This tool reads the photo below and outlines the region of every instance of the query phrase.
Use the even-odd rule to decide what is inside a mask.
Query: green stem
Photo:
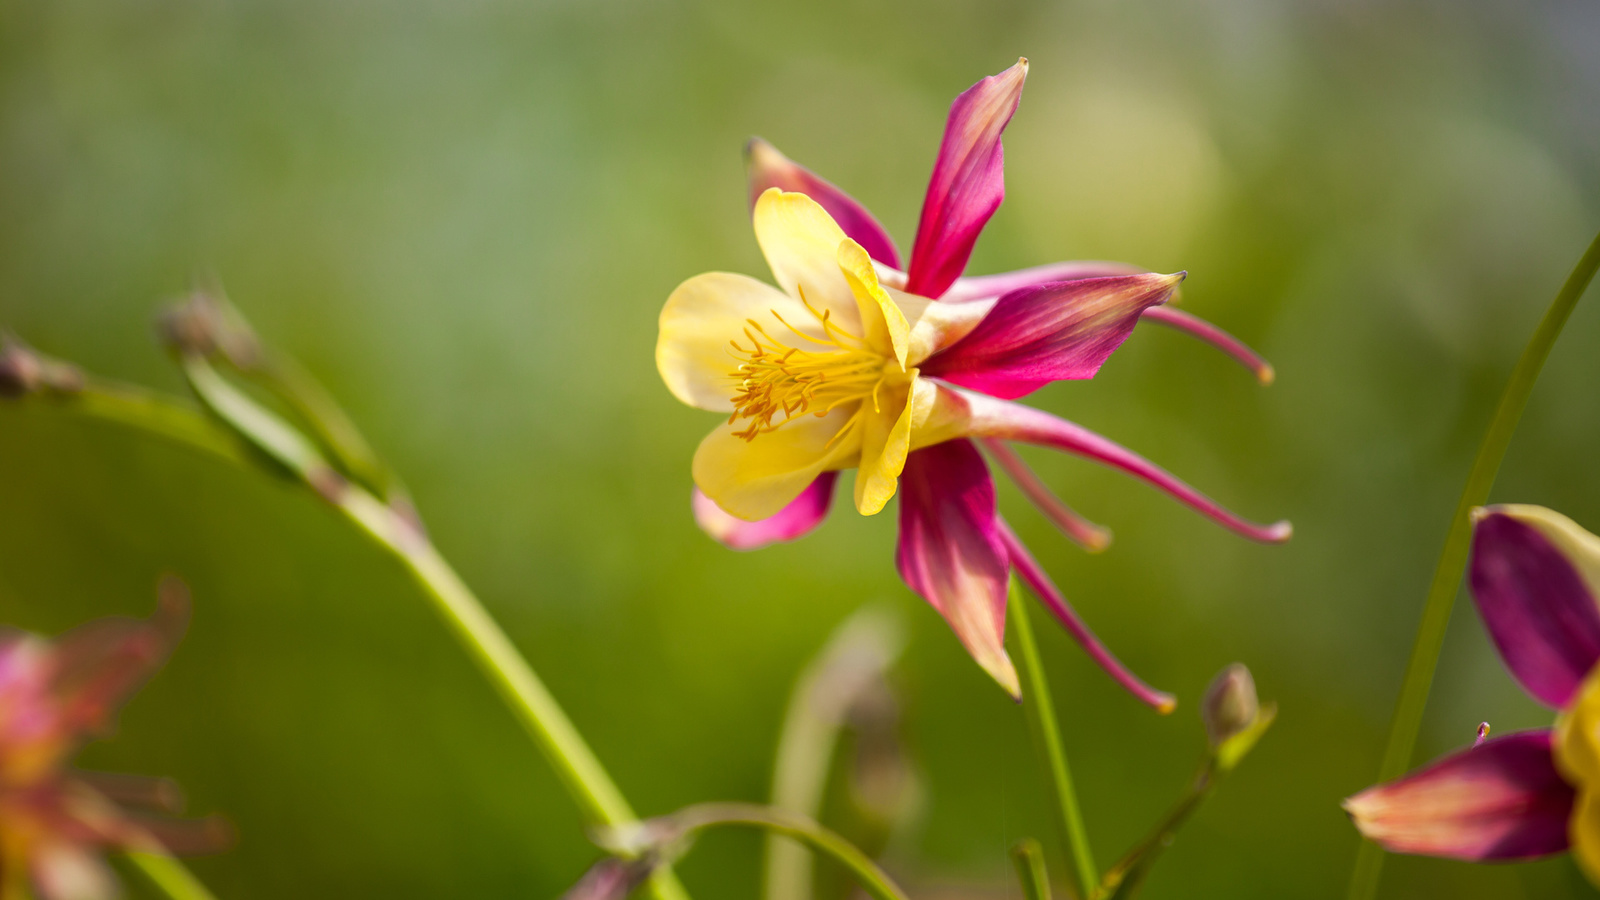
[[[1600,235],[1596,236],[1554,299],[1519,358],[1481,444],[1458,503],[1432,580],[1392,720],[1389,736],[1379,773],[1379,781],[1393,780],[1407,770],[1415,745],[1436,667],[1470,547],[1472,510],[1485,502],[1544,363],[1572,311],[1600,267]],[[1383,861],[1382,849],[1366,841],[1360,847],[1349,887],[1348,900],[1369,900],[1375,895]]]
[[[1012,846],[1011,855],[1025,900],[1051,900],[1051,892],[1042,849],[1038,841],[1032,838],[1024,838]]]
[[[828,642],[797,679],[780,734],[771,793],[771,806],[815,818],[819,815],[838,740],[852,709],[873,687],[881,684],[903,648],[904,634],[899,619],[885,608],[870,606],[857,611],[835,630]],[[792,842],[774,835],[767,838],[764,900],[809,900],[812,896],[812,857]]]
[[[378,545],[395,556],[406,568],[454,634],[540,748],[584,814],[592,822],[614,826],[634,822],[638,819],[561,707],[473,593],[419,530],[406,518],[353,483],[326,480],[331,471],[318,461],[304,439],[231,387],[202,362],[189,360],[185,370],[210,407],[239,429],[265,429],[265,434],[248,434],[256,445],[304,480]],[[252,461],[243,443],[187,404],[149,391],[94,381],[85,390],[56,404],[75,412],[139,428],[242,465]],[[687,900],[687,894],[669,869],[660,870],[650,884],[657,900]]]
[[[130,851],[125,855],[130,863],[139,870],[171,900],[214,900],[214,895],[179,861],[166,853],[154,852]]]
[[[908,900],[907,896],[875,862],[843,837],[819,824],[808,817],[777,808],[743,803],[707,803],[688,807],[668,817],[685,835],[710,827],[727,826],[753,827],[792,838],[829,857],[849,870],[864,890],[875,900]]]
[[[1218,766],[1214,755],[1205,760],[1186,793],[1141,842],[1107,872],[1101,886],[1100,895],[1110,900],[1127,900],[1137,894],[1150,870],[1165,849],[1173,843],[1179,830],[1208,797],[1225,771]]]
[[[1084,897],[1092,897],[1100,880],[1085,831],[1057,722],[1048,685],[1038,652],[1021,588],[1013,576],[1008,589],[1010,610],[1020,651],[1025,707],[1030,713],[1029,722],[1057,797],[1061,823],[1071,859]]]

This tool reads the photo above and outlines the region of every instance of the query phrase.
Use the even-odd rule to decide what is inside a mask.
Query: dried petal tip
[[[1250,727],[1260,716],[1260,705],[1252,675],[1244,664],[1234,663],[1222,670],[1209,685],[1202,702],[1201,713],[1211,746],[1215,749],[1230,738]]]
[[[220,294],[198,289],[183,301],[171,305],[158,316],[156,326],[158,338],[171,352],[209,357],[220,356],[230,364],[242,370],[249,370],[261,365],[262,350],[255,332],[231,304]]]
[[[0,344],[0,397],[16,398],[41,391],[50,391],[58,393],[74,393],[82,389],[84,381],[81,371],[73,365],[46,357],[14,337],[6,336]]]
[[[595,864],[567,893],[563,894],[561,900],[624,900],[649,877],[652,868],[647,861],[606,858]]]
[[[0,396],[15,398],[32,393],[41,386],[43,374],[42,360],[25,345],[8,338],[0,352]]]

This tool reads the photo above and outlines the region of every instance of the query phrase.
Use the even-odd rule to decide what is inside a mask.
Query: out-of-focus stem
[[[886,609],[869,607],[853,614],[838,629],[796,682],[782,728],[775,760],[771,799],[774,807],[814,818],[818,816],[839,733],[850,710],[864,692],[881,679],[900,654],[903,638],[900,622]],[[766,843],[765,900],[809,900],[812,896],[812,860],[803,848],[774,833]]]
[[[740,826],[757,828],[790,837],[831,858],[849,870],[867,894],[876,900],[908,900],[907,896],[873,860],[843,837],[805,816],[775,808],[743,803],[709,803],[688,807],[667,817],[685,834],[716,826]]]
[[[1550,305],[1516,363],[1482,441],[1460,497],[1428,593],[1395,709],[1378,781],[1389,781],[1406,771],[1413,752],[1454,601],[1457,595],[1470,546],[1472,509],[1485,503],[1512,437],[1546,359],[1573,310],[1600,267],[1600,235],[1596,236]],[[1349,900],[1370,900],[1376,893],[1384,853],[1375,843],[1361,843],[1348,891]]]
[[[1063,834],[1084,899],[1094,896],[1099,877],[1082,819],[1054,711],[1048,685],[1031,627],[1024,597],[1014,576],[1008,587],[1009,607],[1020,653],[1025,707],[1038,751],[1047,770],[1056,796]]]
[[[1106,873],[1100,893],[1109,900],[1127,900],[1137,893],[1150,869],[1164,849],[1172,843],[1181,827],[1210,794],[1222,772],[1216,764],[1215,757],[1208,757],[1186,793],[1141,842]]]
[[[214,900],[214,895],[177,859],[165,853],[150,851],[127,852],[126,857],[133,866],[138,869],[171,900]]]
[[[1011,850],[1011,856],[1025,900],[1051,900],[1051,892],[1042,849],[1038,841],[1032,838],[1024,838],[1016,843]]]
[[[221,379],[203,359],[185,358],[184,372],[210,408],[247,436],[253,446],[311,487],[375,542],[399,560],[547,758],[587,819],[599,824],[625,825],[638,819],[569,718],[477,598],[412,521],[365,490],[337,475],[302,436]],[[252,451],[236,436],[181,401],[140,389],[91,380],[79,394],[45,402],[75,412],[138,428],[241,464],[252,463]],[[649,884],[656,900],[688,900],[685,892],[669,868],[662,868]]]

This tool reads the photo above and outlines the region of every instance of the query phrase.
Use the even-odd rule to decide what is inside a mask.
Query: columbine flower
[[[137,806],[170,812],[177,803],[175,787],[163,780],[68,771],[65,764],[87,738],[109,731],[119,706],[163,662],[183,631],[188,611],[180,593],[169,589],[155,615],[147,621],[119,618],[102,619],[65,634],[54,642],[19,631],[0,631],[0,896],[37,896],[45,900],[93,900],[117,895],[113,877],[99,857],[104,848],[201,852],[219,847],[227,838],[225,826],[218,820],[183,822],[139,815],[123,808]]]
[[[1571,849],[1590,880],[1600,885],[1600,604],[1600,540],[1566,517],[1539,506],[1509,505],[1477,509],[1469,581],[1478,610],[1507,668],[1533,698],[1559,711],[1556,726],[1482,741],[1400,779],[1359,793],[1344,803],[1361,833],[1391,851],[1477,861],[1530,858]]]
[[[1107,535],[1056,500],[1002,442],[1019,440],[1092,458],[1144,479],[1239,533],[1264,542],[1287,539],[1288,523],[1260,526],[1240,519],[1150,462],[1070,422],[1011,401],[1055,380],[1091,378],[1142,318],[1163,308],[1183,278],[1107,263],[1065,263],[993,276],[961,278],[973,244],[1003,197],[1001,134],[1018,104],[1028,64],[1024,61],[966,90],[953,104],[906,272],[890,236],[858,202],[757,139],[748,147],[755,234],[779,288],[742,275],[714,272],[690,278],[673,292],[661,314],[657,361],[662,378],[680,401],[729,416],[699,447],[693,462],[696,519],[707,532],[733,549],[748,549],[803,536],[827,516],[838,472],[855,467],[854,503],[861,514],[873,515],[900,494],[898,568],[905,581],[945,617],[975,660],[1015,697],[1021,689],[1003,646],[1007,578],[1016,570],[1104,669],[1141,699],[1165,711],[1173,699],[1141,683],[1101,646],[996,512],[993,482],[975,441],[980,441],[1068,536],[1091,547],[1103,546]],[[1234,340],[1192,317],[1170,315],[1162,320],[1221,345],[1270,379],[1270,368]]]

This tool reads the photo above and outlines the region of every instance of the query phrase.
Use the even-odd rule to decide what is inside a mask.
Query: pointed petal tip
[[[1005,651],[1001,649],[996,653],[971,654],[974,660],[1014,702],[1020,704],[1023,700],[1019,676],[1013,663]]]
[[[1471,509],[1469,513],[1470,520],[1475,526],[1479,523],[1495,512],[1495,508],[1491,506],[1476,506]]]

